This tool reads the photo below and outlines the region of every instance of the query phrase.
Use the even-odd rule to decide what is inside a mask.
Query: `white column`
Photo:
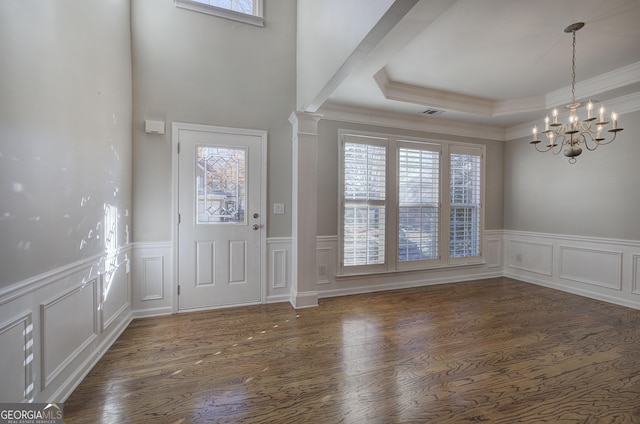
[[[290,301],[295,309],[318,306],[318,294],[315,288],[317,260],[316,254],[317,224],[317,156],[318,122],[322,115],[302,112],[293,112],[289,119],[292,127],[292,271]]]

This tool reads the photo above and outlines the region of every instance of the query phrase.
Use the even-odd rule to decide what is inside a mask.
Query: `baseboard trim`
[[[171,306],[161,307],[149,309],[137,310],[132,311],[132,319],[143,318],[153,317],[160,316],[164,316],[174,314]]]
[[[424,279],[395,283],[361,286],[346,288],[325,290],[319,293],[319,298],[326,298],[378,292],[383,291],[397,290],[443,284],[448,284],[475,280],[479,280],[491,278],[502,277],[503,273],[500,271],[496,272],[489,272],[470,275],[460,275],[446,278],[428,279]]]
[[[505,270],[504,276],[516,280],[560,291],[571,294],[577,295],[588,298],[634,309],[640,309],[640,298],[638,303],[625,299],[591,291],[574,287],[568,287],[568,286],[541,279],[519,274],[511,273]]]
[[[316,307],[318,306],[318,291],[302,292],[299,293],[293,290],[292,289],[290,297],[290,302],[294,309],[300,309]]]
[[[287,294],[283,295],[275,295],[269,296],[265,299],[267,304],[278,303],[290,302],[290,296]]]

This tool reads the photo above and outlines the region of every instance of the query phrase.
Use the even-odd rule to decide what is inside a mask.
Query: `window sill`
[[[261,27],[264,27],[264,18],[260,16],[251,15],[234,11],[189,0],[175,0],[175,6],[181,8],[193,11],[215,16]]]
[[[394,275],[415,274],[433,271],[439,271],[463,268],[483,266],[487,264],[484,260],[479,261],[452,263],[454,264],[438,265],[429,267],[412,269],[393,270],[389,271],[383,271],[363,273],[335,274],[336,281],[347,281],[353,279],[358,279],[364,277],[372,277]]]

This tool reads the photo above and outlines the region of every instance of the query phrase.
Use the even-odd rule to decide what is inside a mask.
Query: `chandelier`
[[[543,149],[538,146],[540,142],[537,125],[533,129],[533,140],[529,143],[534,145],[537,151],[542,152],[550,151],[556,155],[562,151],[572,165],[576,161],[576,157],[582,153],[582,144],[588,151],[593,151],[599,146],[608,144],[614,141],[618,132],[624,129],[618,127],[618,117],[616,113],[611,113],[610,117],[611,121],[606,120],[604,107],[600,107],[598,116],[594,116],[594,104],[590,99],[586,106],[587,116],[583,121],[578,117],[577,110],[582,104],[575,101],[575,70],[576,32],[585,25],[582,21],[568,26],[564,29],[564,33],[572,33],[573,39],[572,74],[571,90],[572,94],[571,103],[565,106],[569,111],[568,120],[563,123],[558,121],[558,109],[553,109],[551,119],[546,115],[543,133],[548,143]],[[605,127],[611,122],[611,128],[606,131],[611,134],[610,139],[606,141]]]

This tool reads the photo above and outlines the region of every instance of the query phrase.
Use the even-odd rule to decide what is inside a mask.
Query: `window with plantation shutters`
[[[440,191],[440,155],[438,151],[428,149],[416,143],[403,143],[398,150],[398,259],[399,263],[430,260],[438,258]]]
[[[346,137],[343,149],[343,167],[344,171],[343,180],[343,264],[348,267],[378,265],[384,265],[385,261],[386,217],[386,140],[357,137]]]
[[[340,143],[339,255],[341,275],[402,271],[482,263],[482,255],[484,168],[484,146],[464,143],[401,138],[390,135],[348,132],[341,130],[339,135]]]
[[[457,149],[452,146],[450,154],[450,253],[450,258],[476,257],[480,255],[481,202],[481,152],[467,149]]]

